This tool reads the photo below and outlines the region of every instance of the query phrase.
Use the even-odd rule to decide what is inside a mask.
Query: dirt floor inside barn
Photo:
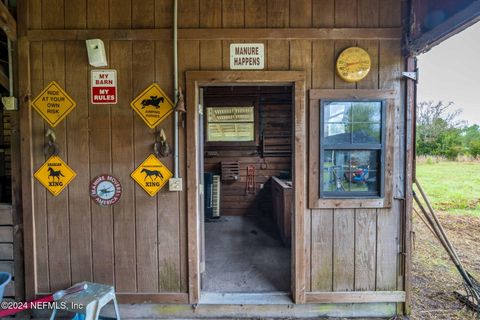
[[[449,259],[447,254],[438,241],[414,213],[414,223],[415,239],[413,257],[413,307],[411,319],[475,319],[473,313],[457,300],[453,294],[455,290],[461,289],[462,285],[461,278],[454,265]],[[476,279],[480,279],[480,215],[460,215],[440,213],[440,219],[446,230],[447,235],[456,249],[467,270],[473,274]]]

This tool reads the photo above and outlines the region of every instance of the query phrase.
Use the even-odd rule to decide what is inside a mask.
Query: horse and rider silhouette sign
[[[151,154],[147,159],[138,166],[136,170],[132,172],[131,176],[149,195],[153,197],[156,193],[162,189],[162,188],[173,175],[170,171],[155,155]]]
[[[40,167],[34,175],[37,180],[54,196],[59,195],[66,186],[75,178],[76,174],[60,157],[56,156],[52,156]]]
[[[162,121],[172,113],[174,106],[172,102],[161,88],[156,84],[151,84],[148,88],[138,95],[136,99],[131,102],[131,106],[139,115],[145,122],[150,128],[154,128]]]

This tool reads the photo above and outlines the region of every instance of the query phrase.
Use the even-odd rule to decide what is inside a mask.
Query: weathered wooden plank
[[[245,28],[265,28],[267,25],[267,0],[245,0]]]
[[[87,27],[87,0],[78,0],[74,1],[64,1],[65,11],[65,28],[70,29],[77,29],[75,28],[81,29]],[[32,2],[34,1],[29,1]]]
[[[397,273],[398,251],[400,221],[401,203],[399,200],[395,200],[391,209],[378,209],[377,214],[377,249],[376,290],[395,290],[397,287]]]
[[[318,292],[329,292],[333,290],[333,220],[334,214],[333,209],[327,209],[325,210],[312,210],[312,225],[311,264],[311,291]]]
[[[335,69],[334,42],[330,40],[320,40],[312,42],[312,88],[333,89],[334,85],[335,73]],[[310,95],[310,99],[312,98]]]
[[[335,41],[335,61],[343,50],[349,47],[354,46],[356,45],[356,41],[352,40],[337,40],[339,41]],[[343,81],[338,75],[336,71],[335,73],[334,83],[335,85],[335,89],[355,89],[356,85],[355,83],[349,83],[345,81]]]
[[[13,244],[7,243],[0,243],[0,260],[13,260],[14,257],[13,252]]]
[[[106,207],[91,203],[92,221],[92,249],[93,277],[95,282],[114,285],[114,278],[115,274],[114,270],[113,227],[113,212],[112,207]],[[111,159],[112,159],[111,148],[112,131],[111,130],[111,108],[106,105],[100,107],[89,104],[89,119],[90,163],[90,175],[91,179],[101,174],[112,174]],[[109,44],[107,41],[105,48],[107,52],[107,57],[110,50]]]
[[[222,0],[222,23],[223,27],[228,28],[243,28],[245,24],[245,9],[244,4],[245,6],[244,0]]]
[[[0,22],[0,26],[3,31],[11,41],[15,41],[17,38],[17,24],[15,19],[10,12],[5,4],[1,3],[0,4],[0,14],[2,18]]]
[[[0,204],[0,225],[11,225],[13,224],[12,213],[12,205],[2,204]]]
[[[210,40],[206,40],[204,41],[200,41],[200,70],[222,70],[222,41]]]
[[[370,71],[365,78],[358,82],[357,83],[357,89],[378,89],[379,60],[379,42],[374,40],[359,40],[357,43],[358,46],[364,49],[369,53],[371,61],[371,67]]]
[[[42,5],[42,9],[41,13],[42,17],[42,29],[63,29],[65,25],[64,6],[64,0],[41,0]]]
[[[357,21],[359,27],[379,27],[379,4],[380,0],[357,0]]]
[[[14,262],[12,261],[0,261],[0,272],[7,272],[15,276],[14,271]]]
[[[68,193],[66,189],[62,193],[55,197],[48,193],[47,198],[48,245],[49,247],[49,255],[48,253],[51,290],[57,290],[67,287],[71,284],[70,251],[69,219],[68,202]],[[48,83],[55,80],[65,89],[65,44],[62,42],[46,42],[43,47],[43,70],[44,80]],[[66,121],[63,121],[55,127],[56,141],[60,151],[59,155],[68,163],[66,129]]]
[[[376,209],[356,209],[355,212],[355,291],[375,291],[376,271]]]
[[[284,28],[289,26],[289,0],[267,0],[267,26],[270,28]]]
[[[222,0],[200,0],[200,28],[222,28]]]
[[[355,266],[354,262],[355,254],[355,220],[354,209],[335,209],[333,216],[333,234],[333,291],[354,291],[354,284]]]
[[[305,28],[312,27],[312,0],[295,0],[290,2],[290,12],[289,23],[290,27],[297,28]]]
[[[278,70],[289,70],[290,61],[290,53],[289,51],[290,45],[289,41],[281,40],[269,40],[267,43],[267,61],[268,69],[273,71]]]
[[[305,83],[307,89],[311,88],[311,62],[312,56],[311,41],[303,40],[294,40],[290,42],[290,70],[304,70],[306,74]]]
[[[114,219],[114,230],[115,286],[118,292],[136,292],[135,219],[134,184],[129,174],[134,170],[133,127],[132,109],[128,105],[133,98],[131,93],[132,83],[132,43],[128,42],[114,41],[110,43],[110,53],[111,67],[119,71],[118,86],[125,89],[119,90],[118,97],[119,104],[111,110],[112,136],[111,146],[113,163],[112,174],[122,182],[122,195],[118,203],[113,207]]]
[[[137,288],[138,292],[158,292],[158,257],[157,234],[157,199],[148,195],[138,184],[135,184],[135,231],[137,274]],[[132,66],[133,96],[136,96],[152,83],[155,81],[155,71],[152,67],[155,63],[155,42],[142,41],[134,43],[132,55],[133,59]],[[135,115],[133,120],[135,169],[152,151],[153,139],[152,130],[149,129],[141,118]]]
[[[334,303],[338,304],[343,303],[384,303],[388,302],[392,303],[405,301],[405,292],[401,291],[366,291],[362,292],[342,292],[320,293],[315,292],[307,294],[306,298],[308,303]]]
[[[333,27],[335,23],[334,19],[335,17],[335,0],[312,0],[312,26],[318,28]]]
[[[379,22],[380,26],[389,27],[401,27],[402,12],[401,8],[402,4],[402,1],[396,0],[381,0],[379,4]]]
[[[90,200],[89,196],[85,189],[90,183],[89,170],[89,157],[88,122],[89,111],[87,107],[89,97],[88,93],[89,89],[87,79],[89,75],[87,68],[88,64],[84,42],[67,42],[65,51],[66,61],[65,74],[66,72],[65,89],[77,104],[77,108],[67,117],[67,143],[69,164],[77,173],[74,183],[69,185],[70,198],[68,203],[70,214],[70,235],[72,282],[89,281],[93,280],[91,241],[91,223]]]
[[[335,0],[335,27],[357,27],[357,0]]]
[[[155,24],[156,12],[158,12],[156,5],[156,0],[136,0],[131,2],[131,12],[132,28],[154,28]],[[164,5],[168,4],[169,1],[163,0]],[[168,11],[161,14],[168,16]],[[162,23],[168,23],[166,21]]]
[[[199,0],[183,0],[178,2],[178,28],[197,28],[199,25],[199,14],[200,16]]]
[[[117,0],[109,0],[109,12],[110,28],[130,28],[132,24],[131,22],[132,14],[131,1]],[[149,10],[145,10],[145,12],[147,15]]]
[[[22,0],[27,3],[28,9],[28,13],[29,13],[27,17],[28,19],[28,27],[34,29],[42,29],[42,2],[40,1],[36,1]],[[24,32],[28,31],[25,28]]]
[[[13,227],[11,226],[0,226],[0,242],[8,242],[12,243],[13,241]]]
[[[34,224],[36,237],[32,245],[35,245],[36,257],[36,269],[38,276],[36,289],[46,292],[50,291],[48,264],[49,263],[48,256],[47,222],[46,205],[46,190],[38,181],[34,181],[33,186],[33,199],[34,201],[31,215],[35,211]],[[32,89],[32,95],[36,96],[44,89],[43,76],[43,44],[40,42],[35,42],[30,45],[31,68],[30,72],[31,76]],[[45,130],[43,118],[36,112],[32,112],[32,145],[43,146]],[[35,172],[45,161],[45,156],[38,151],[32,153],[33,160],[32,165]]]
[[[402,33],[401,28],[286,28],[279,27],[271,28],[250,28],[247,33],[241,28],[200,28],[188,27],[178,29],[178,40],[254,40],[258,39],[267,40],[304,39],[309,40],[359,39],[380,40],[400,40]],[[168,40],[172,38],[172,34],[171,30],[163,28],[157,29],[106,29],[99,28],[95,29],[60,30],[58,29],[52,30],[30,30],[27,32],[28,38],[34,41],[61,40],[84,40],[92,38],[100,38],[104,40]]]
[[[173,0],[154,0],[155,16],[154,14],[155,23],[155,27],[158,28],[171,28],[173,24]]]
[[[87,0],[87,24],[88,28],[96,29],[103,28],[109,28],[109,19],[106,19],[105,14],[107,12],[109,12],[109,0]],[[101,39],[105,40],[104,38]]]

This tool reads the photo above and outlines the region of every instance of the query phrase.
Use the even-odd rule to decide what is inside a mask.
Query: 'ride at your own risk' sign
[[[172,102],[161,88],[156,84],[152,84],[138,96],[135,100],[131,102],[131,106],[138,114],[150,128],[154,128],[162,121],[172,113],[174,106]]]
[[[68,184],[75,178],[76,174],[60,157],[56,156],[52,156],[35,172],[34,177],[54,196],[59,195]]]
[[[91,104],[117,104],[117,79],[116,70],[91,70]]]
[[[65,92],[57,82],[53,81],[32,101],[32,106],[50,126],[54,127],[62,121],[73,109],[76,105],[75,101]]]

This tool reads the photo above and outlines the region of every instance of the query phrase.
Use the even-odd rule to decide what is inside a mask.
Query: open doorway
[[[294,195],[292,162],[293,144],[293,94],[291,85],[279,86],[207,86],[200,89],[203,110],[199,125],[200,151],[200,166],[203,170],[204,197],[200,201],[204,211],[202,224],[204,239],[201,251],[202,269],[201,286],[203,292],[228,293],[246,293],[291,292],[291,245],[293,202]]]

